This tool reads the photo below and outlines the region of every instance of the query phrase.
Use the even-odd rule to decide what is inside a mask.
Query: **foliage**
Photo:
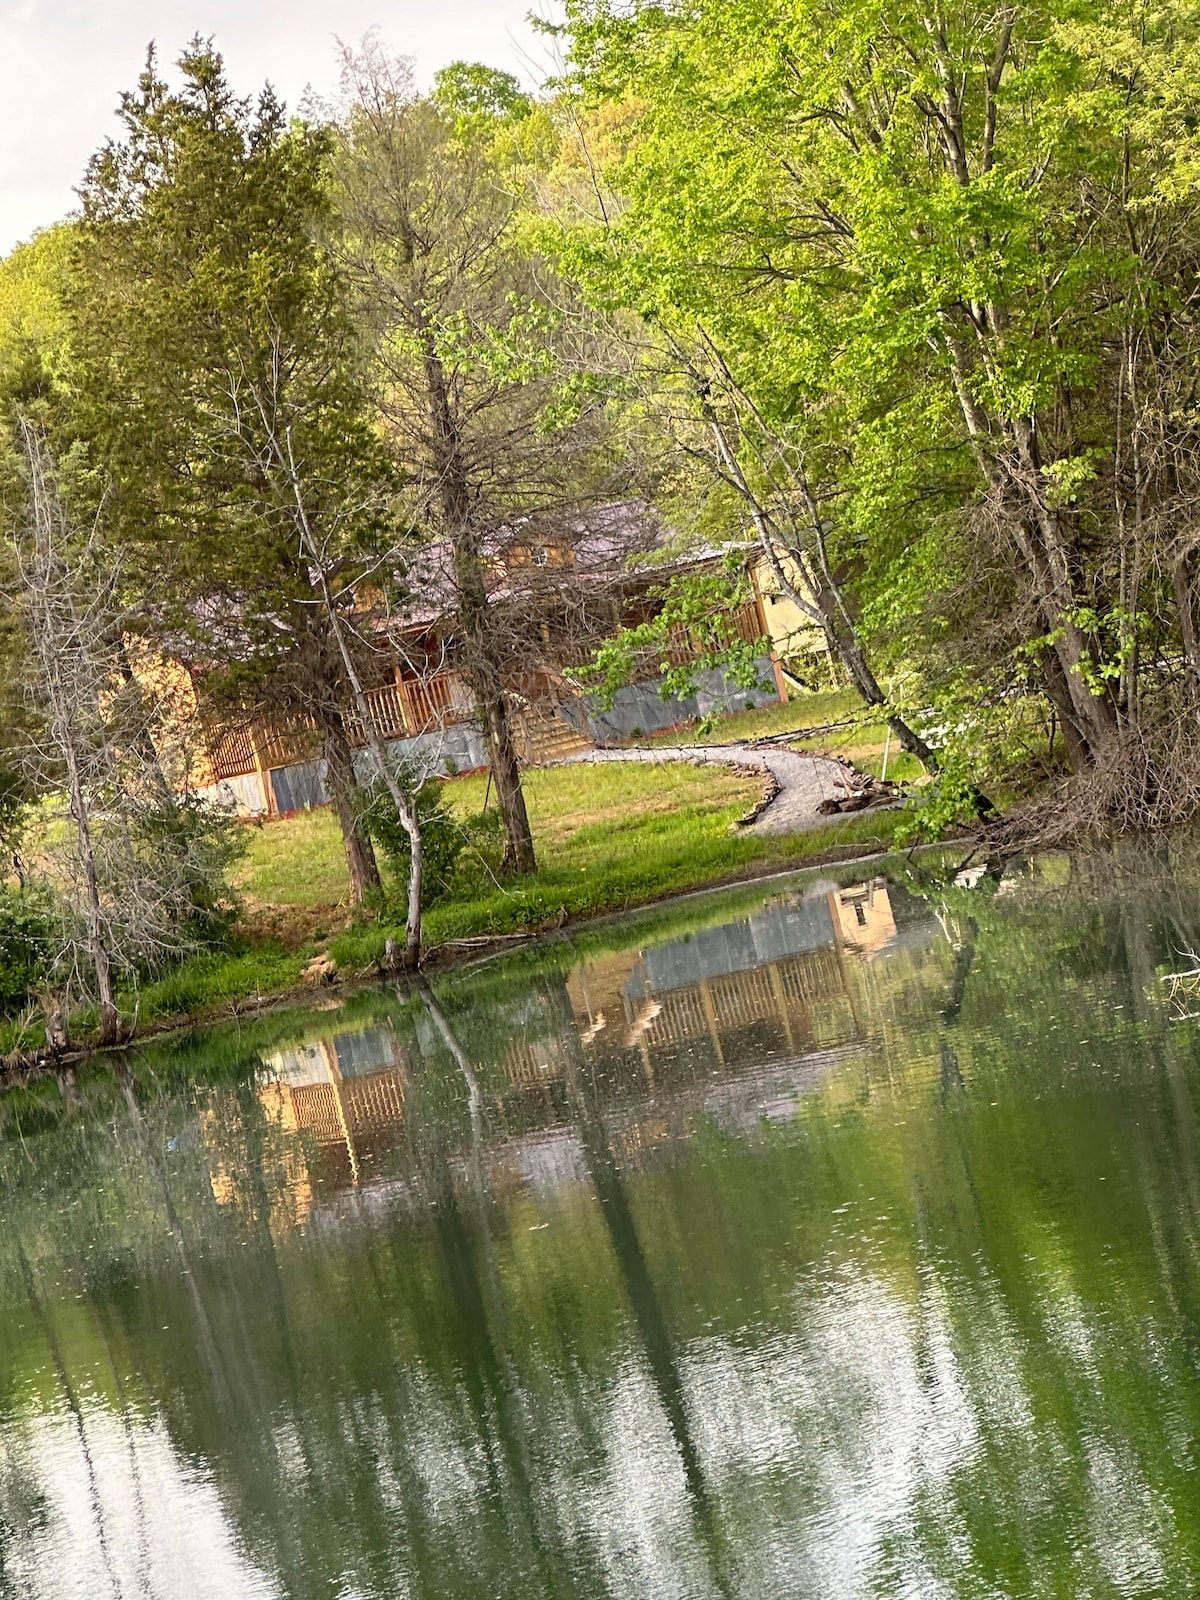
[[[54,953],[57,924],[52,905],[44,892],[18,891],[0,886],[0,1015],[11,1016],[30,1002],[39,988],[48,981]]]
[[[27,777],[11,751],[0,752],[0,849],[7,858],[17,856],[29,824],[31,799],[31,792]]]
[[[0,263],[0,395],[28,404],[54,384],[65,381],[69,365],[64,299],[69,279],[72,238],[71,224],[61,223],[38,234],[31,242],[19,246]]]
[[[503,820],[496,810],[463,817],[456,816],[448,804],[443,782],[433,778],[424,778],[410,768],[400,768],[397,776],[419,822],[423,861],[423,901],[429,907],[448,897],[453,890],[463,852],[470,848],[481,855],[485,848],[489,856],[503,832]],[[402,826],[383,780],[378,778],[363,793],[363,816],[367,829],[389,865],[403,903],[406,896],[411,847],[410,837]]]
[[[245,832],[228,814],[200,797],[191,795],[162,795],[136,814],[134,848],[151,856],[166,855],[180,863],[177,909],[181,935],[196,949],[219,949],[229,943],[239,908],[238,901],[230,886],[232,874],[247,852]]]
[[[436,548],[430,559],[455,615],[459,667],[474,700],[506,829],[505,868],[518,874],[537,870],[505,688],[540,667],[541,621],[569,629],[580,595],[559,585],[547,604],[529,600],[526,584],[509,580],[503,602],[495,597],[497,571],[519,569],[517,547],[562,542],[564,521],[613,491],[616,463],[604,449],[608,417],[602,396],[584,382],[563,404],[564,388],[595,365],[588,359],[596,328],[572,288],[531,244],[524,224],[554,142],[546,117],[533,114],[516,84],[491,69],[457,63],[440,74],[433,96],[418,93],[409,65],[369,40],[360,52],[345,54],[342,101],[330,114],[337,141],[334,168],[340,257],[355,298],[356,320],[369,335],[368,359],[381,434],[405,476],[397,498],[409,527]]]
[[[478,63],[458,60],[437,71],[434,76],[434,99],[453,115],[466,119],[486,118],[520,120],[530,115],[533,104],[513,74]]]
[[[769,639],[743,640],[732,619],[753,593],[741,551],[727,560],[720,570],[682,574],[651,590],[648,598],[655,604],[654,616],[640,623],[622,628],[599,646],[589,667],[576,674],[580,681],[595,689],[602,705],[608,710],[620,689],[650,674],[660,677],[659,693],[664,700],[694,695],[701,671],[716,669],[723,671],[728,681],[748,691],[763,688],[760,663],[771,647]]]
[[[101,520],[80,523],[69,492],[40,432],[22,417],[19,423],[26,480],[26,506],[9,546],[14,574],[8,605],[24,649],[22,663],[5,687],[18,714],[9,734],[15,770],[10,814],[32,795],[62,797],[67,814],[56,829],[46,828],[34,863],[13,862],[19,876],[36,884],[54,919],[47,976],[66,1005],[95,1000],[101,1011],[101,1043],[115,1043],[119,1032],[117,977],[130,984],[228,936],[234,912],[226,877],[241,845],[228,819],[196,799],[173,799],[163,771],[171,750],[152,699],[143,693],[123,649],[128,614],[121,600],[122,552],[107,542]]]
[[[105,146],[92,160],[82,190],[85,211],[76,235],[68,307],[77,396],[74,421],[112,477],[108,516],[157,574],[169,570],[173,586],[156,594],[172,625],[194,637],[216,664],[246,651],[259,678],[296,647],[296,620],[313,595],[288,491],[268,470],[271,428],[286,428],[294,455],[320,487],[316,516],[335,519],[339,555],[372,536],[389,479],[385,459],[367,422],[351,324],[334,265],[321,246],[320,230],[329,226],[328,133],[290,119],[268,90],[254,106],[232,93],[220,55],[194,40],[180,58],[181,88],[168,88],[152,55],[136,89],[122,98],[125,139]]]
[[[127,586],[140,603],[136,628],[204,670],[205,695],[228,711],[252,704],[284,730],[300,724],[322,748],[360,895],[378,874],[354,828],[353,769],[345,723],[352,695],[330,586],[349,601],[365,568],[376,572],[397,540],[389,506],[395,475],[368,413],[359,331],[350,314],[341,274],[326,244],[332,227],[329,130],[290,118],[269,89],[253,105],[233,92],[218,53],[194,39],[179,59],[180,86],[167,85],[152,51],[136,89],[121,99],[122,137],[95,154],[84,180],[67,296],[72,370],[71,426],[107,474],[106,518],[128,553]]]
[[[703,0],[684,8],[574,0],[568,7],[571,87],[583,129],[608,107],[596,205],[563,228],[560,260],[604,307],[637,315],[680,447],[738,487],[768,536],[797,547],[818,580],[848,585],[867,644],[888,666],[905,666],[900,708],[950,730],[951,760],[974,776],[1027,763],[1027,718],[1019,700],[1041,697],[1048,759],[1065,753],[1081,774],[1125,762],[1129,780],[1121,821],[1153,821],[1160,796],[1191,784],[1164,729],[1194,713],[1200,690],[1196,592],[1200,441],[1191,385],[1200,338],[1200,166],[1187,83],[1200,61],[1200,9],[1186,1],[1152,9],[1060,0],[997,9],[968,0],[934,13],[881,0],[865,6],[834,0]]]

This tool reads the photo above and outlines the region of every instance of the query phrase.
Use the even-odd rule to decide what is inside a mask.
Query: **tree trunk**
[[[353,902],[362,906],[370,891],[381,888],[381,878],[372,842],[360,818],[357,803],[359,788],[353,765],[353,756],[341,714],[329,707],[321,717],[325,727],[323,749],[326,765],[328,788],[341,828]]]
[[[115,1000],[110,961],[106,945],[87,803],[83,790],[73,735],[68,724],[61,727],[61,747],[66,760],[71,811],[76,823],[80,863],[83,871],[86,901],[87,948],[95,974],[101,1018],[98,1043],[102,1046],[115,1045],[119,1038],[119,1016]]]
[[[533,875],[538,867],[522,785],[519,763],[499,669],[494,660],[486,617],[487,603],[482,564],[465,538],[455,546],[456,581],[459,593],[459,611],[468,675],[488,750],[489,761],[505,826],[505,843],[502,866],[506,872]]]
[[[1087,640],[1074,619],[1078,604],[1058,512],[1047,506],[1036,486],[1042,475],[1034,422],[1028,418],[1016,430],[1022,470],[1011,491],[1020,496],[1029,512],[1017,540],[1034,583],[1043,617],[1052,635],[1052,646],[1060,661],[1075,721],[1093,759],[1116,733],[1116,715],[1107,696],[1093,694],[1085,674],[1091,658]]]
[[[505,821],[505,846],[501,870],[524,875],[537,873],[537,860],[521,780],[519,762],[512,734],[511,720],[501,690],[488,697],[487,724],[489,754],[498,800]]]
[[[537,872],[536,854],[521,781],[520,766],[499,672],[489,658],[488,639],[483,634],[486,624],[480,622],[480,609],[462,597],[460,584],[460,616],[467,656],[467,667],[477,713],[481,721],[497,795],[505,826],[504,870],[521,874],[532,874]]]
[[[1087,642],[1074,619],[1078,603],[1071,576],[1070,561],[1059,513],[1046,503],[1036,419],[1030,415],[1002,425],[990,418],[977,396],[963,350],[953,332],[947,330],[946,343],[952,381],[981,477],[1009,514],[1007,524],[1051,640],[1050,648],[1057,657],[1062,677],[1055,682],[1056,709],[1070,704],[1070,721],[1092,759],[1116,732],[1116,714],[1106,697],[1092,695],[1084,672],[1089,656]],[[994,329],[1008,326],[1004,308],[989,307],[989,325]]]
[[[1177,608],[1184,655],[1192,685],[1194,695],[1200,695],[1200,643],[1197,636],[1192,577],[1189,568],[1188,554],[1184,553],[1172,566],[1172,583]]]
[[[813,572],[813,591],[829,646],[846,669],[854,686],[867,705],[882,709],[887,723],[904,749],[914,756],[932,777],[941,770],[937,755],[922,737],[900,715],[888,709],[888,699],[868,662],[853,628],[844,618],[844,610],[825,574]]]
[[[700,406],[710,425],[723,471],[748,502],[762,548],[780,588],[799,609],[822,628],[832,658],[842,663],[852,683],[867,704],[884,710],[886,721],[905,750],[914,756],[932,777],[941,769],[936,753],[904,719],[889,709],[888,699],[869,665],[855,626],[830,566],[821,514],[806,477],[800,479],[816,553],[815,562],[797,542],[779,541],[804,576],[812,594],[804,595],[790,579],[778,556],[775,526],[743,472],[711,400],[705,394]],[[991,802],[975,791],[983,811],[993,809]]]
[[[1050,639],[1048,650],[1056,659],[1052,696],[1065,726],[1072,725],[1088,761],[1094,758],[1116,731],[1115,714],[1106,697],[1092,694],[1085,673],[1090,659],[1086,640],[1073,618],[1077,603],[1068,573],[1057,570],[1060,561],[1051,561],[1045,549],[1044,533],[1035,506],[1025,525],[1014,531],[1014,538]]]
[[[1080,772],[1090,765],[1091,757],[1088,742],[1077,721],[1060,658],[1053,649],[1046,647],[1042,653],[1042,663],[1046,684],[1046,693],[1061,726],[1069,764],[1073,772]]]
[[[451,405],[443,365],[431,338],[425,338],[426,381],[434,440],[440,467],[439,476],[443,515],[453,550],[455,577],[468,676],[487,747],[505,827],[504,869],[530,875],[538,870],[520,773],[488,611],[486,578],[472,517],[471,497],[456,421]]]
[[[1089,643],[1074,618],[1078,603],[1061,513],[1047,502],[1037,417],[1033,412],[1007,420],[989,415],[976,390],[966,349],[951,325],[949,310],[941,310],[952,382],[982,477],[1015,514],[1011,527],[1062,671],[1062,685],[1071,706],[1071,720],[1093,759],[1117,732],[1116,710],[1107,695],[1093,695],[1084,671],[1091,661]],[[930,34],[942,46],[934,53],[941,92],[939,105],[931,94],[920,107],[943,149],[947,174],[964,190],[972,182],[964,128],[963,91],[937,27]],[[993,377],[1004,368],[1003,354],[1011,319],[1007,305],[989,301],[976,307],[971,348],[984,371]],[[996,96],[1011,44],[1012,26],[1010,18],[1001,27],[987,84],[985,171],[992,165],[996,124]]]
[[[272,460],[284,472],[293,501],[299,553],[310,564],[309,575],[319,596],[326,637],[340,663],[378,777],[383,779],[410,844],[404,966],[414,971],[421,961],[423,850],[415,796],[409,801],[380,738],[329,581],[325,552],[310,521],[302,480],[293,452],[290,428],[281,435],[271,421],[272,411],[259,396],[259,410],[269,435]],[[368,886],[379,886],[380,878],[374,850],[353,804],[358,788],[350,745],[339,705],[324,700],[319,707],[326,734],[325,746],[329,784],[342,828],[352,886],[359,904]],[[338,683],[339,673],[327,666],[322,683]]]

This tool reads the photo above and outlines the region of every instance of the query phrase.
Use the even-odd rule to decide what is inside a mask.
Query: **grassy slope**
[[[880,777],[888,730],[883,722],[859,721],[865,714],[861,700],[852,688],[803,694],[785,705],[773,704],[754,711],[736,713],[720,720],[712,730],[701,735],[689,728],[640,742],[652,747],[656,743],[727,743],[796,731],[795,747],[804,751],[846,756],[861,769]],[[893,736],[889,745],[887,776],[897,782],[915,782],[924,775],[917,760],[902,750]],[[804,730],[851,719],[855,726],[805,739]]]
[[[576,766],[529,770],[525,776],[526,796],[541,866],[536,879],[498,884],[484,870],[468,868],[460,894],[429,909],[426,919],[427,943],[535,928],[562,916],[577,917],[618,910],[754,869],[798,863],[843,842],[871,845],[887,836],[888,826],[877,818],[848,819],[804,835],[776,838],[740,833],[732,826],[759,798],[760,782],[721,768],[696,768],[678,761],[659,766],[631,765]],[[330,813],[321,811],[256,829],[242,885],[255,908],[283,891],[313,910],[318,924],[336,925],[345,915],[345,874],[336,822]],[[386,930],[372,928],[338,934],[331,946],[338,959],[363,964],[382,946]],[[475,776],[451,780],[446,787],[451,807],[465,816],[482,808],[487,779]],[[341,907],[321,898],[333,886],[344,900]]]
[[[624,910],[676,893],[841,853],[883,848],[890,842],[893,818],[855,815],[802,834],[779,837],[741,833],[733,825],[759,799],[760,782],[728,770],[670,762],[530,769],[524,785],[541,868],[535,879],[498,884],[479,863],[468,863],[456,897],[429,908],[425,926],[427,947],[456,939],[545,928],[561,921]],[[240,882],[248,911],[242,950],[198,957],[144,988],[137,1003],[143,1023],[242,1003],[297,988],[314,950],[325,944],[343,968],[365,968],[381,954],[388,927],[349,925],[348,885],[340,837],[333,813],[325,809],[250,828]],[[807,696],[791,705],[736,715],[724,720],[706,742],[725,742],[839,720],[854,713],[855,697],[843,692]],[[866,767],[882,753],[883,730],[866,727],[840,737],[821,736],[810,747],[849,754]],[[445,787],[451,806],[465,816],[483,807],[486,776],[451,779]],[[0,1048],[16,1042],[11,1029],[0,1030]],[[908,776],[896,766],[894,746],[888,774]],[[685,731],[670,737],[678,744],[695,737]]]
[[[732,824],[759,799],[759,781],[725,770],[671,762],[658,767],[636,764],[532,769],[525,774],[526,795],[541,867],[536,879],[496,884],[481,868],[467,869],[461,893],[429,909],[424,925],[427,947],[465,938],[540,929],[561,921],[619,911],[677,893],[747,874],[796,866],[836,851],[882,849],[890,840],[890,819],[856,815],[803,834],[775,837],[740,833]],[[260,938],[241,956],[199,958],[142,992],[144,1018],[189,1011],[295,986],[317,943],[324,941],[343,969],[365,968],[382,953],[387,926],[348,926],[346,876],[336,819],[322,810],[254,828],[241,882]],[[487,778],[471,775],[446,785],[451,806],[465,816],[482,808]]]

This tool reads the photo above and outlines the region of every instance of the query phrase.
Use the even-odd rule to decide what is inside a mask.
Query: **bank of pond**
[[[413,985],[399,981],[94,1060],[0,1096],[0,1175],[7,1226],[0,1238],[0,1593],[27,1596],[508,1597],[560,1596],[1191,1596],[1200,1584],[1199,1355],[1200,835],[988,867],[957,852],[821,870],[695,898]]]

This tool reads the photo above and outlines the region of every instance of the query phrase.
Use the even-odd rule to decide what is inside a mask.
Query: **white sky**
[[[547,70],[546,43],[524,21],[529,10],[548,11],[535,0],[0,0],[0,253],[68,212],[75,203],[73,192],[91,152],[119,128],[113,113],[121,90],[134,87],[148,41],[156,40],[162,62],[172,62],[192,34],[212,35],[225,56],[231,82],[238,93],[253,93],[267,78],[292,108],[310,84],[320,92],[333,88],[336,75],[336,37],[355,43],[373,26],[390,50],[414,57],[419,80],[427,83],[437,68],[454,59],[478,60],[516,72],[531,85]]]

